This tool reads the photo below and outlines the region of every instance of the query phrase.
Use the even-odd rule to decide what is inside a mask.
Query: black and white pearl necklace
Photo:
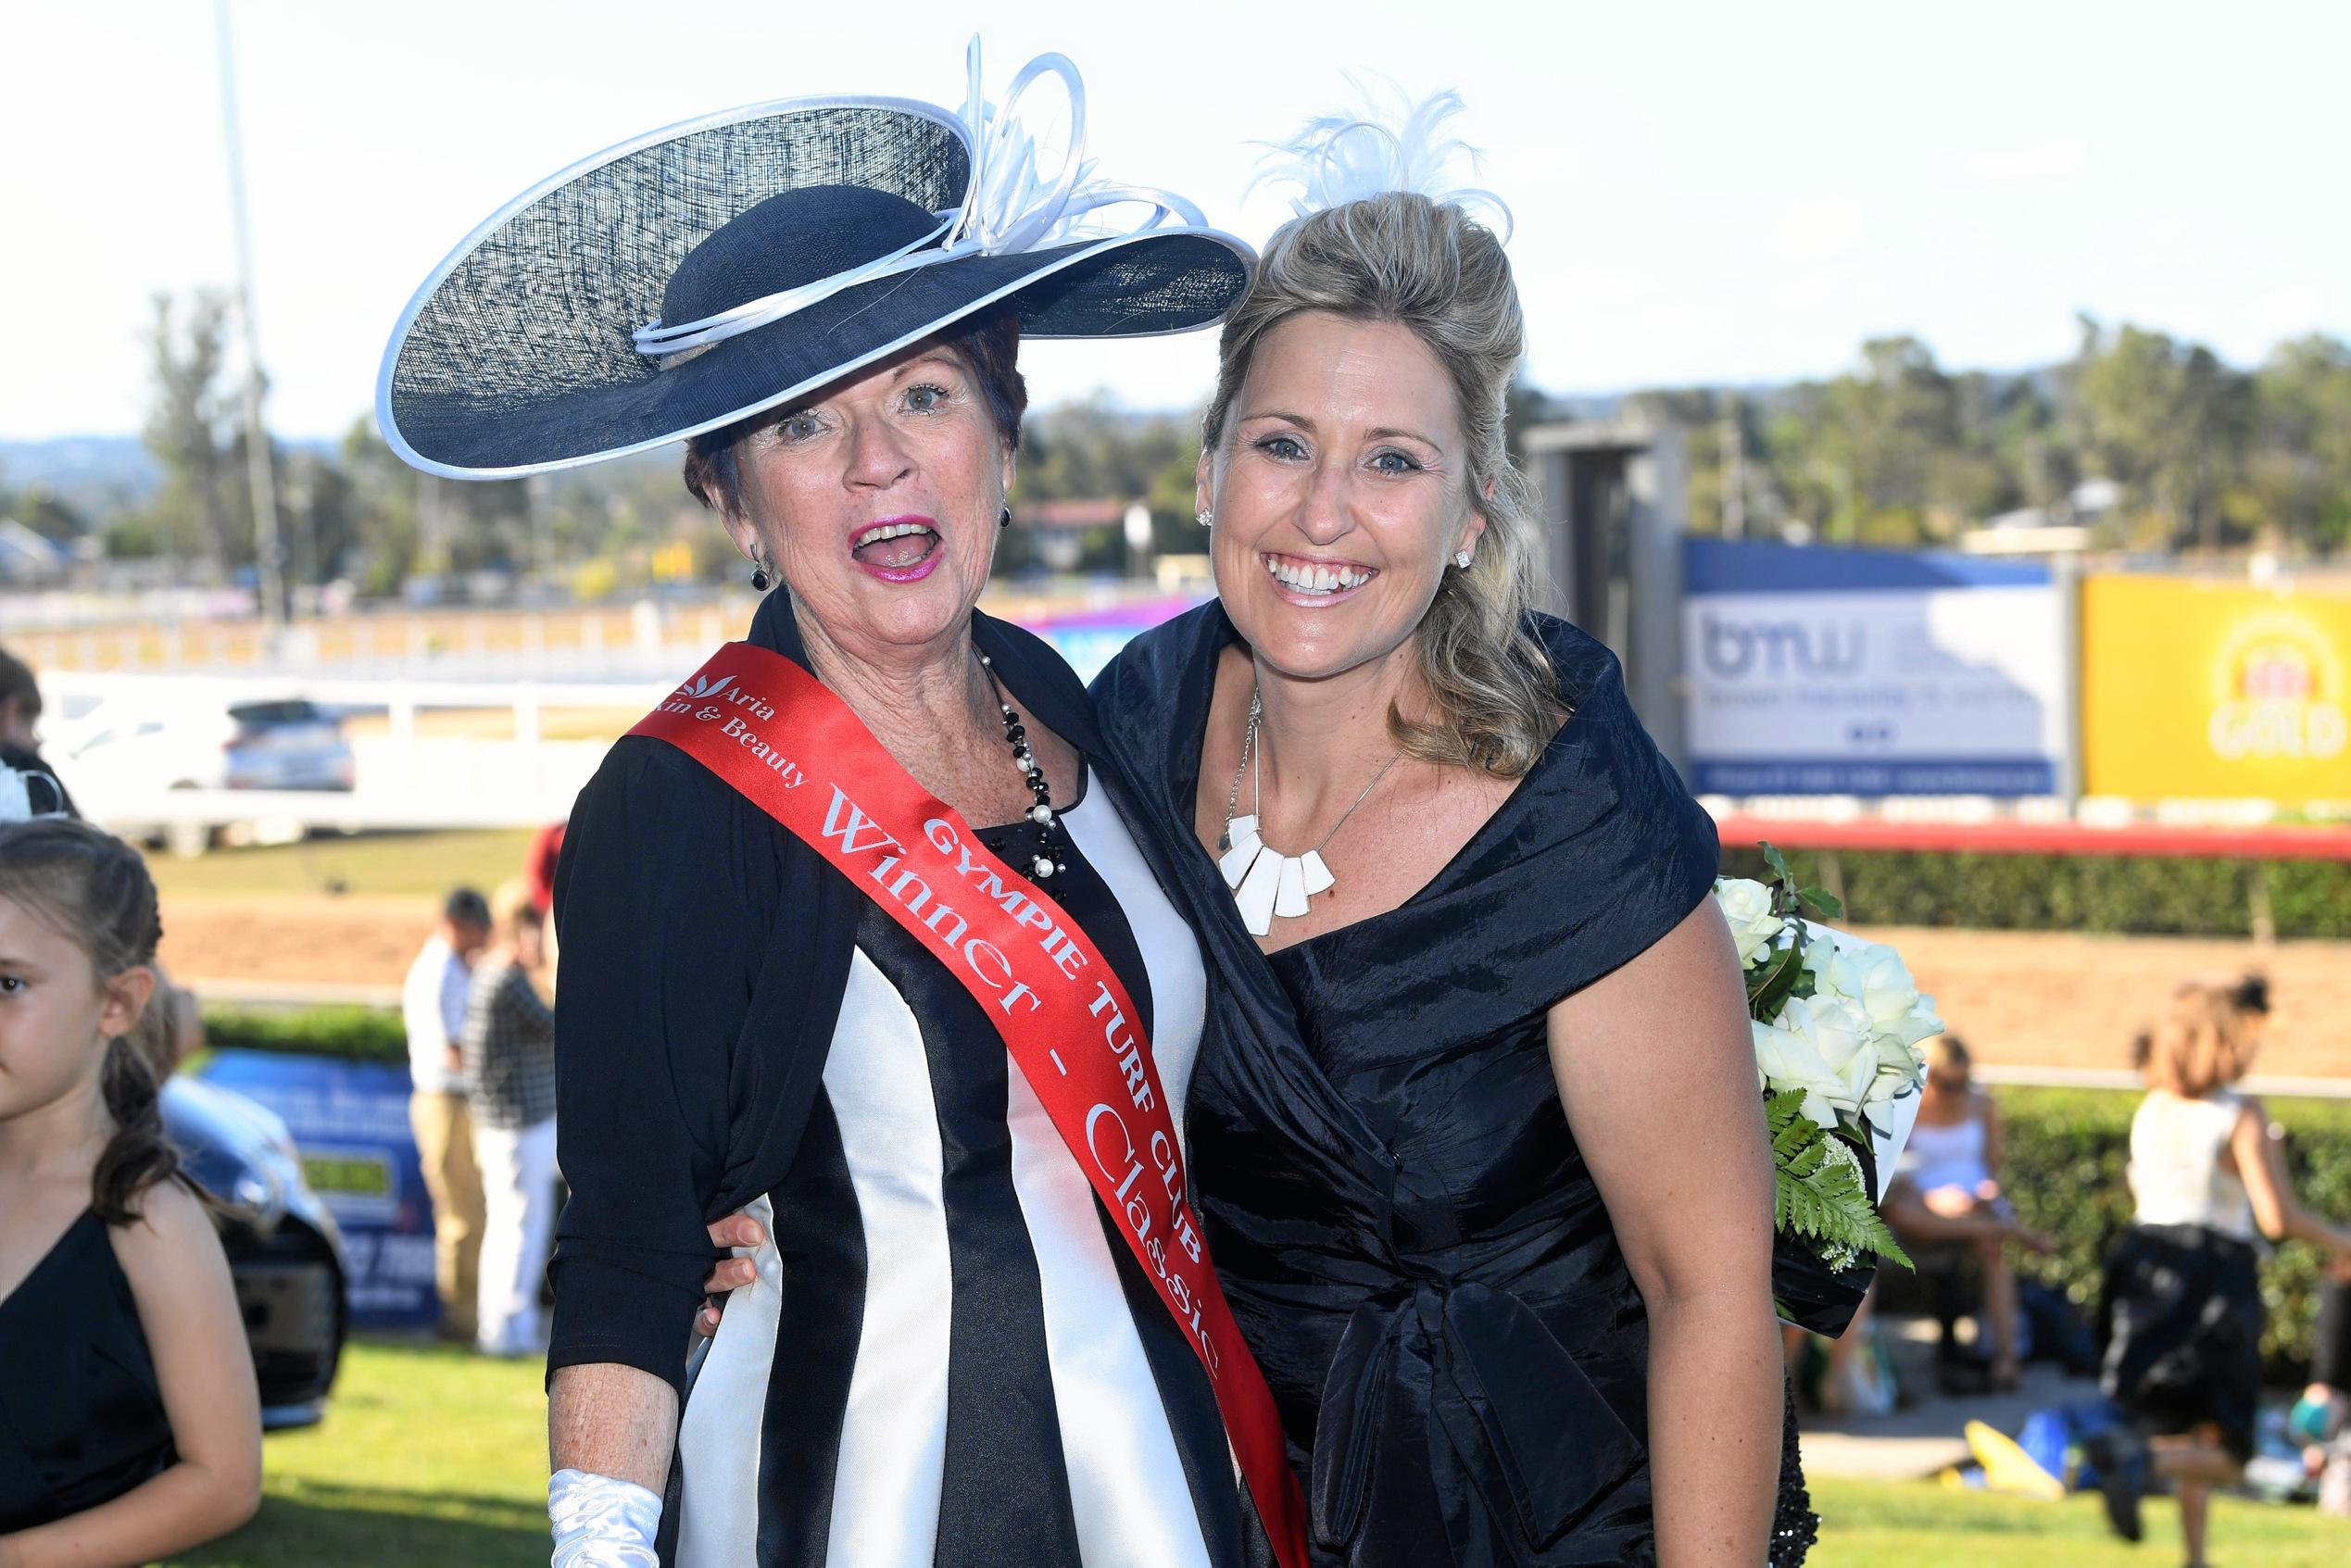
[[[1027,869],[1033,879],[1058,898],[1059,893],[1050,879],[1065,874],[1067,866],[1059,842],[1062,832],[1057,813],[1050,798],[1050,786],[1043,769],[1031,753],[1020,714],[1008,703],[987,654],[974,650],[998,700],[1013,760],[1032,792],[1035,802],[1025,816],[1036,828],[1036,851],[1030,856]]]

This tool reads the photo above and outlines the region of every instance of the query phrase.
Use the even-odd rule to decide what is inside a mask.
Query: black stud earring
[[[999,517],[999,528],[1009,528],[1012,519],[1012,513],[1008,504],[1002,508]]]

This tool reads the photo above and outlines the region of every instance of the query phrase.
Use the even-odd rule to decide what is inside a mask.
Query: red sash
[[[1283,1568],[1308,1568],[1302,1505],[1271,1393],[1238,1334],[1190,1208],[1178,1142],[1139,1016],[1114,971],[1069,916],[992,854],[955,811],[928,794],[898,765],[843,701],[791,659],[751,644],[729,643],[630,734],[662,739],[685,751],[815,849],[946,965],[987,1015],[1208,1374],[1242,1475]]]

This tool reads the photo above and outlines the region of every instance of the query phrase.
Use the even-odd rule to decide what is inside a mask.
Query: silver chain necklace
[[[1233,779],[1218,844],[1221,874],[1236,897],[1246,928],[1256,937],[1269,935],[1274,917],[1295,918],[1308,913],[1309,898],[1336,885],[1322,852],[1403,753],[1401,748],[1386,761],[1315,847],[1299,857],[1289,856],[1264,843],[1259,832],[1262,809],[1261,753],[1258,741],[1262,714],[1262,686],[1253,684],[1241,756]],[[1252,812],[1237,817],[1238,792],[1244,773],[1251,779]]]

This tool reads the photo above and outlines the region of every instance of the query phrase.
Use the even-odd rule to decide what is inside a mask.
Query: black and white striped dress
[[[694,1568],[1235,1568],[1242,1530],[1231,1458],[1205,1375],[1105,1217],[1080,1169],[972,997],[886,914],[865,906],[816,1106],[787,1178],[751,1208],[771,1235],[694,1375],[681,1421],[672,1561]],[[1164,897],[1109,799],[1083,786],[1063,818],[1071,843],[1062,902],[1122,978],[1142,1013],[1176,1125],[1202,1024],[1205,983],[1195,938]],[[982,831],[981,836],[1017,865],[1025,828]]]

